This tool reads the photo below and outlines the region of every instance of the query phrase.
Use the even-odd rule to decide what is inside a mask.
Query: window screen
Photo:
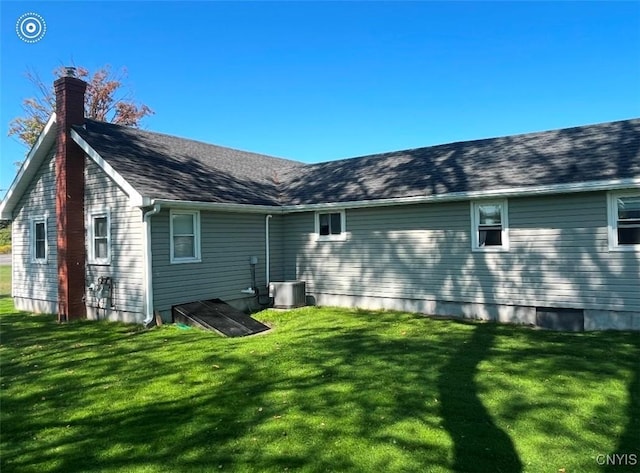
[[[177,213],[172,215],[173,241],[173,258],[177,259],[196,258],[196,235],[195,214],[191,213],[185,213],[183,214]]]
[[[321,236],[336,235],[340,235],[342,232],[342,216],[340,212],[334,213],[324,213],[318,215],[319,221],[319,233]]]
[[[617,223],[618,245],[631,245],[640,244],[640,196],[631,196],[629,197],[619,197],[617,200]]]
[[[42,260],[46,259],[46,227],[45,222],[34,222],[34,256],[36,260]]]
[[[478,246],[502,246],[502,206],[498,204],[480,204],[478,207]]]

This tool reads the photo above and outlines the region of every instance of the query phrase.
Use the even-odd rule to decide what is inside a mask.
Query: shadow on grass
[[[453,471],[464,473],[490,471],[494,472],[517,473],[522,471],[522,465],[510,436],[497,426],[480,399],[475,378],[479,363],[488,357],[495,337],[496,326],[492,323],[476,325],[471,338],[460,345],[450,358],[438,378],[438,385],[440,393],[442,422],[454,441],[454,458]]]
[[[354,314],[348,327],[332,327],[328,320],[318,326],[295,326],[290,333],[276,331],[275,336],[228,340],[194,331],[179,333],[168,329],[139,333],[135,327],[81,322],[60,326],[46,316],[3,315],[3,339],[14,351],[3,363],[3,380],[16,395],[3,397],[3,471],[93,472],[128,471],[215,471],[219,466],[236,471],[392,471],[448,471],[448,440],[438,424],[434,378],[454,345],[468,335],[455,333],[430,339],[396,333],[396,315],[386,315],[371,324],[371,313]],[[403,318],[421,325],[426,321],[419,317]]]
[[[41,472],[130,472],[291,471],[427,471],[440,473],[472,471],[519,472],[523,470],[511,439],[500,427],[508,418],[530,414],[531,395],[515,388],[521,380],[528,387],[557,371],[583,392],[607,379],[621,379],[615,366],[631,364],[633,354],[625,338],[619,335],[570,337],[492,325],[436,321],[406,314],[310,309],[288,314],[266,314],[275,329],[267,335],[240,339],[226,339],[196,330],[183,331],[169,326],[142,332],[137,326],[89,322],[58,325],[50,316],[2,315],[1,379],[2,471]],[[530,436],[557,443],[557,437],[544,431],[549,416],[529,417],[531,428],[519,430],[523,438],[514,438],[531,471],[545,471],[545,450],[532,443]],[[601,432],[589,430],[591,423],[577,429],[571,443],[580,447],[586,437],[605,444],[613,417],[603,411]],[[555,390],[542,394],[544,403],[563,406]],[[501,401],[496,409],[496,394],[511,398],[520,393],[512,407]],[[587,457],[592,469],[574,467],[572,471],[596,471],[594,460]],[[626,442],[632,441],[634,421],[630,420]],[[571,456],[584,455],[592,449],[578,448]],[[550,363],[535,364],[541,357]]]
[[[637,362],[633,365],[633,378],[628,388],[629,397],[627,411],[627,423],[624,430],[621,435],[614,452],[610,452],[609,455],[614,456],[623,454],[624,458],[617,457],[617,464],[611,462],[605,466],[604,471],[607,473],[635,472],[640,471],[640,356],[636,357]]]

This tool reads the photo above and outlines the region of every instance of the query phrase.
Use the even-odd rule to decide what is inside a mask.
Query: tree
[[[84,67],[76,67],[76,75],[88,83],[85,99],[85,116],[97,120],[135,127],[139,127],[141,119],[154,113],[146,104],[136,104],[131,95],[123,91],[123,82],[127,77],[127,71],[123,68],[117,74],[112,73],[110,65],[106,65],[98,69],[92,74]],[[15,118],[10,122],[8,136],[17,136],[29,148],[33,145],[44,128],[47,121],[55,109],[55,95],[52,84],[43,82],[36,72],[28,69],[25,75],[27,80],[33,84],[36,89],[36,95],[23,100],[24,116]],[[66,68],[61,67],[53,71],[53,75],[57,78],[62,77],[65,73]]]

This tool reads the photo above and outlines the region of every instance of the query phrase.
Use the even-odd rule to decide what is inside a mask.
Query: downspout
[[[145,213],[143,210],[143,244],[144,270],[145,306],[145,318],[143,322],[144,326],[149,326],[154,319],[153,308],[153,287],[152,268],[151,229],[150,218],[160,212],[161,208],[161,204],[154,204],[153,208]]]
[[[266,285],[268,289],[270,280],[270,247],[269,224],[269,220],[273,217],[269,213],[265,218],[265,253],[266,253],[265,257]]]

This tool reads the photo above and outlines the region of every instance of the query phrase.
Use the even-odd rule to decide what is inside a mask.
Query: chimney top
[[[76,68],[72,66],[66,66],[64,67],[65,71],[64,77],[76,77]]]

